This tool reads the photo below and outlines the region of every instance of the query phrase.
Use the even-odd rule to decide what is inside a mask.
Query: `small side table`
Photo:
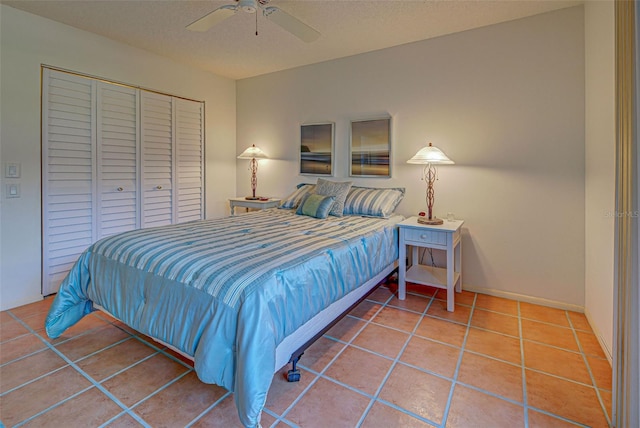
[[[249,208],[254,209],[262,210],[279,206],[281,201],[280,199],[271,198],[267,200],[248,200],[242,197],[236,198],[229,198],[231,216],[235,215],[235,207],[244,207],[248,212]]]
[[[447,289],[447,311],[454,312],[454,291],[461,292],[462,277],[461,266],[462,261],[461,248],[461,227],[464,222],[460,220],[449,221],[445,220],[442,225],[426,225],[417,222],[418,217],[411,217],[398,224],[399,230],[399,271],[398,298],[403,301],[406,297],[406,281],[414,283]],[[419,264],[418,248],[427,248],[445,250],[447,263],[446,269]],[[407,258],[407,245],[412,246],[411,258],[408,267],[406,262]]]

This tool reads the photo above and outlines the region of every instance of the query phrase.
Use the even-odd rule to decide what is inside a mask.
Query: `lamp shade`
[[[419,150],[411,159],[407,160],[407,163],[412,164],[454,164],[455,162],[448,158],[441,150],[429,143],[429,145]]]
[[[252,146],[248,148],[242,153],[238,156],[238,159],[267,159],[268,157],[261,149],[257,147],[256,147],[254,143]]]

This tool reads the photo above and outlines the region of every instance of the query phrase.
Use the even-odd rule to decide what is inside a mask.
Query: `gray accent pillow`
[[[324,196],[334,196],[335,200],[329,214],[334,216],[343,217],[344,206],[346,198],[352,185],[352,182],[336,182],[318,178],[314,193]]]

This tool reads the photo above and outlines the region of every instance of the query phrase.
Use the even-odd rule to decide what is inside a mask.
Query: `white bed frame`
[[[397,261],[388,266],[375,276],[361,286],[355,289],[339,300],[333,303],[324,309],[283,340],[276,348],[275,372],[300,355],[295,355],[303,350],[314,341],[320,335],[343,317],[347,311],[362,301],[377,285],[394,271],[398,265]]]
[[[291,372],[295,372],[295,365],[305,349],[327,330],[341,319],[348,311],[354,307],[370,294],[376,286],[397,268],[399,262],[395,261],[386,267],[379,273],[359,287],[355,289],[339,300],[328,306],[288,336],[277,346],[274,373],[290,362],[294,363],[288,380],[293,381],[298,380],[291,377]],[[162,341],[153,337],[152,339],[192,361],[193,357]],[[117,319],[108,310],[94,303],[94,307]]]

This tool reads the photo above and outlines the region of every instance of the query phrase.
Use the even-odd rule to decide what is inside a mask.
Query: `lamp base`
[[[426,217],[418,217],[417,222],[421,224],[432,225],[440,225],[444,223],[443,219],[435,218],[429,219]]]
[[[259,200],[260,198],[261,197],[247,196],[246,195],[245,200]]]

